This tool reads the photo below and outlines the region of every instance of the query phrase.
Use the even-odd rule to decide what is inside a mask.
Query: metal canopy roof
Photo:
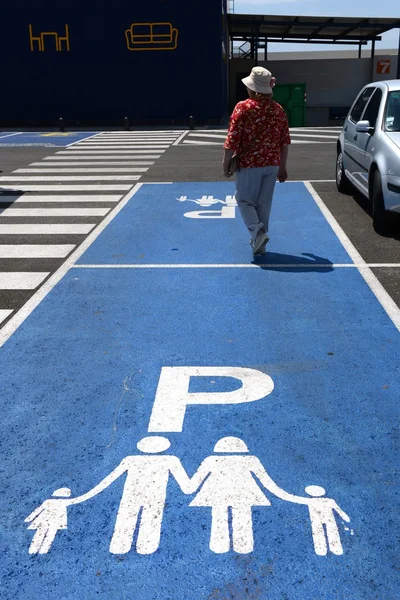
[[[249,40],[255,37],[267,39],[271,42],[284,42],[297,41],[313,43],[329,43],[347,44],[351,43],[364,44],[371,40],[380,40],[380,35],[394,28],[400,28],[400,18],[371,18],[337,17],[281,16],[228,14],[228,22],[231,39],[236,40]]]

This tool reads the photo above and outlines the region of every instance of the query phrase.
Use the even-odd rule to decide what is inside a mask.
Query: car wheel
[[[372,208],[373,224],[375,231],[379,232],[383,232],[388,226],[389,222],[389,216],[388,211],[385,210],[384,200],[382,188],[382,183],[381,176],[378,170],[375,170],[373,175],[372,190]]]
[[[338,151],[336,163],[336,184],[337,188],[340,193],[347,194],[351,193],[352,189],[352,185],[346,175],[344,167],[343,156],[342,151],[340,148]]]

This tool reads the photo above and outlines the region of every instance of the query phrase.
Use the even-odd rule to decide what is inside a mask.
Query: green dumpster
[[[274,98],[284,109],[288,118],[290,127],[303,127],[306,123],[306,84],[277,84],[274,89]]]

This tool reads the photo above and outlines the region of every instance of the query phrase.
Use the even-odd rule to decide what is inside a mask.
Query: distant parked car
[[[347,117],[337,143],[336,182],[338,190],[343,193],[351,193],[352,185],[371,201],[374,227],[377,231],[382,230],[387,226],[391,211],[400,213],[400,79],[369,84],[360,92]]]

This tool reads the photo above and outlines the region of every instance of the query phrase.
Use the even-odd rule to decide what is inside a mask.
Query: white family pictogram
[[[254,506],[271,506],[265,491],[282,500],[308,506],[315,554],[323,556],[330,552],[337,555],[344,554],[335,513],[348,523],[350,518],[333,499],[326,498],[324,488],[314,485],[306,486],[305,491],[310,497],[293,495],[280,488],[271,478],[258,458],[250,454],[246,445],[240,438],[228,437],[220,439],[214,447],[214,454],[204,459],[195,474],[189,478],[178,457],[163,453],[170,448],[170,441],[162,436],[144,437],[136,446],[142,454],[126,457],[106,478],[85,494],[72,498],[70,488],[61,488],[54,491],[52,498],[45,501],[24,520],[30,524],[28,529],[36,531],[29,549],[29,554],[45,554],[49,551],[58,531],[67,528],[67,507],[89,500],[109,487],[117,479],[126,473],[125,483],[109,551],[114,554],[124,554],[130,551],[136,533],[136,550],[138,554],[152,554],[159,548],[169,477],[173,477],[184,494],[196,494],[189,507],[211,507],[210,550],[215,553],[227,553],[232,547],[235,552],[243,554],[251,553],[254,548],[252,510]],[[229,521],[230,510],[232,522],[230,534]]]

